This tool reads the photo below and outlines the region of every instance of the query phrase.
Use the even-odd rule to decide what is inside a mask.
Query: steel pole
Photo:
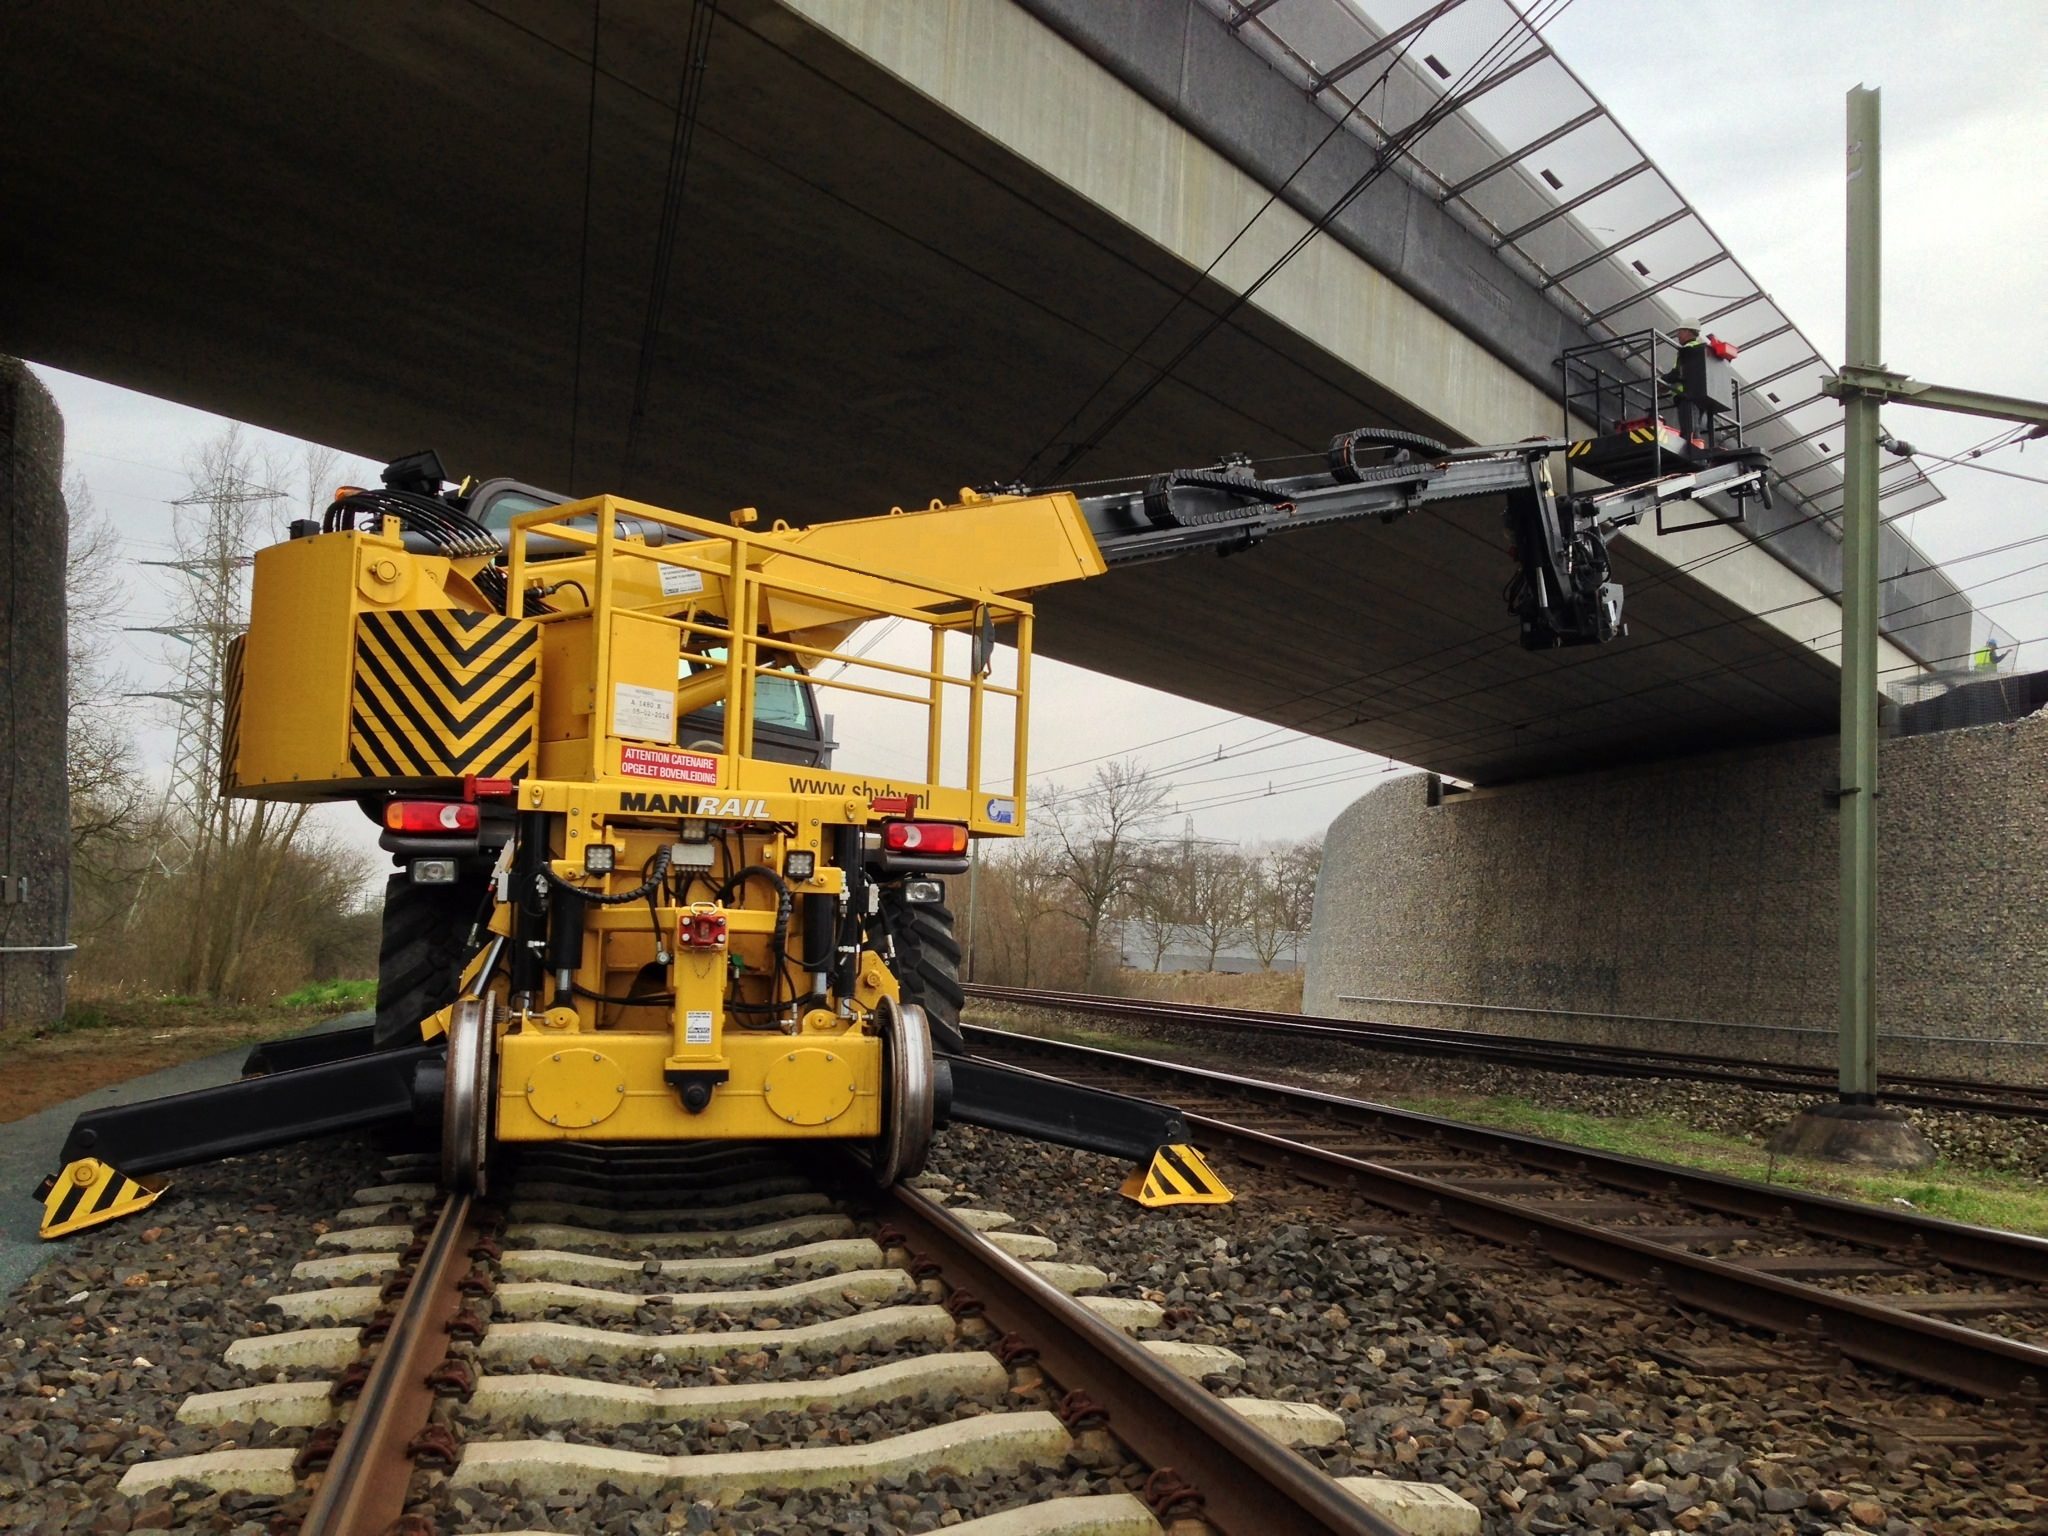
[[[1879,400],[1872,395],[1852,394],[1845,401],[1840,749],[1840,1099],[1847,1104],[1875,1101],[1876,812],[1878,709],[1878,504]],[[1846,366],[1881,368],[1880,93],[1860,86],[1847,93]]]

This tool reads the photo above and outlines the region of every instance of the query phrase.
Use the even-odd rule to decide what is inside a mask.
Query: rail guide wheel
[[[883,1045],[883,1088],[882,1131],[869,1156],[874,1184],[884,1189],[921,1172],[926,1164],[935,1118],[935,1061],[928,1021],[923,1008],[884,997],[876,1011],[875,1024]]]
[[[443,1186],[452,1192],[486,1194],[491,1111],[494,1093],[495,1039],[495,997],[462,997],[453,1005],[448,1035],[443,1102],[441,1177]]]

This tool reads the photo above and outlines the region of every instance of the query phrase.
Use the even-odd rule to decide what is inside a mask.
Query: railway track
[[[724,1145],[693,1150],[569,1147],[528,1152],[501,1176],[492,1201],[438,1194],[425,1160],[395,1160],[335,1220],[275,1302],[278,1328],[231,1344],[224,1358],[249,1384],[187,1397],[177,1415],[186,1425],[219,1426],[223,1449],[133,1464],[119,1491],[141,1498],[193,1483],[270,1498],[310,1536],[498,1529],[525,1495],[598,1512],[551,1517],[616,1530],[617,1501],[670,1493],[744,1512],[750,1499],[806,1500],[815,1526],[866,1529],[877,1496],[914,1511],[935,1498],[967,1536],[1175,1536],[1396,1532],[1343,1484],[1288,1447],[1327,1444],[1345,1432],[1341,1416],[1308,1404],[1217,1396],[1200,1382],[1229,1377],[1228,1350],[1142,1336],[1160,1327],[1157,1304],[1096,1295],[1108,1277],[995,1212],[954,1203],[943,1189],[863,1190],[844,1168],[762,1148]],[[297,1448],[235,1449],[236,1428],[260,1420],[305,1431]]]
[[[1727,1084],[1765,1092],[1815,1095],[1834,1091],[1834,1069],[1800,1064],[1767,1063],[1652,1048],[1486,1034],[1470,1031],[1136,999],[1107,998],[1091,994],[969,984],[968,997],[1016,1007],[1039,1008],[1127,1022],[1273,1033],[1404,1054],[1458,1057],[1502,1065],[1616,1077],[1669,1078]],[[1887,1074],[1881,1083],[1884,1101],[1900,1107],[1965,1111],[2006,1118],[2048,1120],[2048,1086],[1994,1083],[1942,1076]]]
[[[969,1025],[968,1042],[975,1053],[1095,1086],[1159,1096],[1183,1107],[1197,1143],[1215,1152],[1482,1237],[1530,1248],[1581,1271],[1640,1286],[1679,1304],[1809,1342],[1824,1340],[1850,1358],[1964,1394],[2015,1403],[2048,1395],[2048,1241],[1626,1157],[1215,1071]]]

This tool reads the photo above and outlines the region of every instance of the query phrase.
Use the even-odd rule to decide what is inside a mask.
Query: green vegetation
[[[1739,1138],[1699,1130],[1667,1116],[1620,1118],[1551,1109],[1518,1097],[1500,1096],[1487,1098],[1439,1097],[1388,1099],[1398,1107],[1537,1135],[1619,1154],[1673,1163],[1735,1177],[1782,1184],[1877,1204],[1905,1201],[1926,1215],[2048,1236],[2048,1188],[2026,1177],[1989,1171],[1963,1171],[1939,1162],[1930,1169],[1908,1172],[1864,1171],[1802,1159],[1778,1158]]]
[[[301,987],[279,1000],[283,1007],[314,1009],[333,1013],[374,1006],[377,986],[375,979],[335,980],[311,983]]]
[[[94,1004],[74,1001],[69,1004],[61,1017],[45,1026],[43,1033],[47,1035],[59,1035],[104,1028],[111,1022],[104,1011]]]

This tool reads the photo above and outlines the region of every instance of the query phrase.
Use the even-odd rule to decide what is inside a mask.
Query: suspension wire
[[[1270,281],[1433,129],[1454,113],[1467,83],[1490,77],[1495,56],[1521,28],[1540,38],[1540,28],[1560,15],[1572,0],[1559,0],[1544,21],[1532,21],[1519,15],[1483,54],[1416,120],[1387,139],[1368,170],[1351,184],[1258,278],[1228,300],[1220,311],[1124,402],[1110,412],[1094,430],[1068,450],[1052,472],[1056,479],[1100,445],[1103,438],[1131,415],[1196,350],[1228,322]],[[1413,37],[1405,41],[1386,74],[1405,57]]]
[[[1359,94],[1342,114],[1194,279],[1178,292],[1141,337],[1131,345],[1079,405],[1075,407],[1028,460],[1018,479],[1030,484],[1041,460],[1098,400],[1118,376],[1194,294],[1327,145],[1339,134],[1372,94],[1383,88],[1392,72],[1406,54],[1410,45],[1427,31],[1434,18],[1404,44],[1373,84]]]
[[[1193,813],[1345,782],[1358,782],[1397,771],[1406,764],[1390,758],[1388,766],[1362,773],[1338,774],[1261,791],[1231,792],[1187,804],[1173,803],[1161,808],[1173,814]],[[1666,687],[1677,686],[1697,679],[1681,678],[1647,686],[1609,699],[1573,706],[1566,713],[1600,707]],[[1595,725],[1545,738],[1546,743],[1565,742],[1596,733],[1601,728]],[[1917,669],[1922,663],[1911,662],[1880,669],[1880,674]],[[1961,652],[1935,659],[1937,663],[1967,659],[1974,652]],[[2048,633],[2017,642],[2016,646],[2048,642]],[[1747,666],[1759,664],[1752,662],[1739,665]]]
[[[1629,654],[1638,654],[1658,646],[1691,640],[1757,618],[1766,617],[1825,601],[1837,601],[1840,593],[1817,591],[1813,596],[1800,598],[1771,608],[1717,620],[1686,630],[1659,636],[1628,648]],[[1329,740],[1293,726],[1277,726],[1239,742],[1220,745],[1217,753],[1170,762],[1146,771],[1154,776],[1169,773],[1179,769],[1293,745],[1293,741],[1273,741],[1262,747],[1254,744],[1276,735],[1287,735],[1299,740]],[[1773,653],[1746,661],[1722,662],[1697,672],[1651,684],[1597,701],[1569,707],[1565,713],[1640,696],[1663,688],[1701,683],[1722,675],[1745,671],[1786,659],[1783,653]],[[1416,739],[1398,750],[1417,753],[1462,745],[1500,731],[1520,730],[1553,718],[1553,713],[1520,718],[1499,718],[1455,732]],[[1383,717],[1359,716],[1349,724],[1363,724],[1369,718],[1387,718],[1438,708],[1486,693],[1527,685],[1532,679],[1518,675],[1411,705]],[[2048,541],[2048,534],[2041,534],[1977,550],[1947,560],[1939,567],[1932,565],[1911,568],[1898,574],[1904,576],[1948,567]],[[2048,566],[2048,561],[1998,574],[1892,611],[1892,617],[1932,603],[1944,601]],[[1552,673],[1575,671],[1608,659],[1615,652],[1602,648],[1582,660],[1566,663]],[[1420,678],[1398,685],[1387,693],[1409,689],[1433,676],[1482,657],[1471,657],[1452,663]],[[1334,713],[1359,708],[1370,701],[1360,701],[1334,703],[1310,718],[1310,723]],[[1938,615],[1933,618],[1892,626],[1888,633],[1897,634],[1938,622],[1948,615]],[[1841,630],[1837,627],[1814,636],[1804,643],[1810,646],[1838,637]],[[1202,726],[1158,739],[1163,742],[1219,728],[1215,726]],[[2048,594],[2043,593],[1998,599],[1989,606],[2001,606]],[[1086,759],[1047,771],[1053,773],[1101,759]],[[1427,657],[1416,657],[1380,670],[1381,674]],[[1491,654],[1493,650],[1519,648],[1512,642],[1504,642],[1481,654]],[[1292,771],[1312,764],[1281,765],[1279,772]],[[1393,760],[1389,753],[1373,753]],[[1574,735],[1589,734],[1595,727]],[[1125,755],[1111,752],[1102,757]],[[1373,749],[1357,748],[1363,754]]]
[[[570,425],[568,490],[572,496],[576,492],[582,388],[594,177],[594,154],[602,0],[592,0],[590,69],[587,112],[582,221],[578,267],[578,285]]]
[[[678,86],[670,147],[657,226],[657,238],[644,315],[633,395],[619,476],[622,489],[631,473],[645,417],[660,332],[667,302],[687,172],[690,163],[719,0],[692,0],[686,35],[685,64]]]

